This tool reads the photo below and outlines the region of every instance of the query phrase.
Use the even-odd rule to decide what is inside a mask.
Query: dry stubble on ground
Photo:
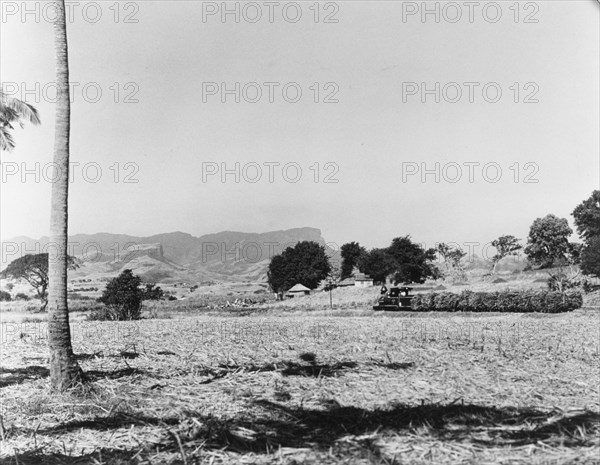
[[[73,325],[74,348],[90,381],[80,392],[54,397],[48,394],[45,324],[3,325],[0,388],[2,399],[3,439],[0,451],[3,463],[333,463],[476,463],[600,463],[599,415],[600,327],[598,311],[581,310],[561,315],[376,314],[361,317],[305,316],[194,317],[136,322],[78,322]]]

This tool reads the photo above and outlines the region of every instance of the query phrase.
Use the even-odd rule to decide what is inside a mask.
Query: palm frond
[[[1,89],[0,84],[0,150],[11,152],[15,147],[15,142],[10,130],[14,129],[13,123],[18,123],[22,129],[24,120],[36,125],[42,124],[37,109],[31,105],[16,98],[6,95]]]
[[[15,110],[11,108],[4,106],[3,107],[0,103],[0,122],[5,124],[9,124],[11,122],[17,121],[19,118],[19,116]]]
[[[14,149],[15,145],[14,139],[8,130],[6,126],[0,126],[0,150],[10,152]]]
[[[14,114],[18,115],[18,119],[23,119],[35,125],[42,124],[37,109],[31,105],[16,98],[6,95],[0,89],[0,113],[8,113],[11,109]]]

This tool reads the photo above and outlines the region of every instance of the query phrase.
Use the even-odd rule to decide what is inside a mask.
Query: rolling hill
[[[69,239],[69,253],[80,259],[80,269],[70,273],[70,279],[92,278],[96,280],[117,275],[124,269],[129,268],[145,280],[153,282],[178,282],[239,281],[264,282],[269,261],[272,256],[301,241],[313,241],[326,245],[319,229],[305,227],[264,233],[248,233],[228,231],[196,237],[184,232],[167,233],[144,237],[105,233],[72,235]],[[2,242],[2,270],[14,259],[29,253],[40,253],[48,251],[49,237],[34,239],[22,236]]]

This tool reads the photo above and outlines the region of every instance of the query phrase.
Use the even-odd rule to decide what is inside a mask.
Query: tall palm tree
[[[0,150],[11,152],[15,147],[15,142],[11,132],[14,128],[13,124],[17,123],[23,128],[23,120],[27,121],[38,126],[41,122],[37,110],[33,106],[18,99],[5,94],[0,88]]]
[[[56,118],[54,152],[54,164],[60,172],[55,173],[56,180],[52,183],[50,239],[54,249],[49,257],[49,285],[48,302],[49,308],[48,331],[50,358],[50,375],[52,390],[61,391],[74,386],[83,380],[83,375],[72,350],[67,300],[67,276],[68,258],[67,254],[68,238],[68,210],[70,123],[70,106],[68,52],[65,7],[65,0],[58,0],[55,4],[58,9],[54,25],[57,83],[59,94],[56,106]]]

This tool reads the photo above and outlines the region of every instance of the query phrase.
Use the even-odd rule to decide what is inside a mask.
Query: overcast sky
[[[354,240],[369,247],[386,246],[393,237],[407,234],[430,247],[437,242],[487,242],[505,233],[525,238],[534,219],[552,213],[570,219],[573,208],[599,186],[599,3],[587,1],[483,2],[471,7],[463,2],[426,3],[431,12],[422,17],[421,2],[364,1],[277,3],[227,4],[235,12],[222,17],[221,2],[172,1],[130,2],[80,2],[73,4],[68,29],[73,96],[71,160],[74,164],[70,198],[70,234],[105,232],[145,235],[181,230],[196,235],[227,230],[259,232],[305,226],[319,227],[327,240],[340,244]],[[0,77],[6,91],[37,106],[44,124],[16,131],[17,149],[2,155],[1,235],[3,240],[19,235],[39,237],[49,232],[49,201],[54,121],[54,66],[53,33],[47,2],[24,2],[32,12],[23,17],[23,2],[2,2]]]

